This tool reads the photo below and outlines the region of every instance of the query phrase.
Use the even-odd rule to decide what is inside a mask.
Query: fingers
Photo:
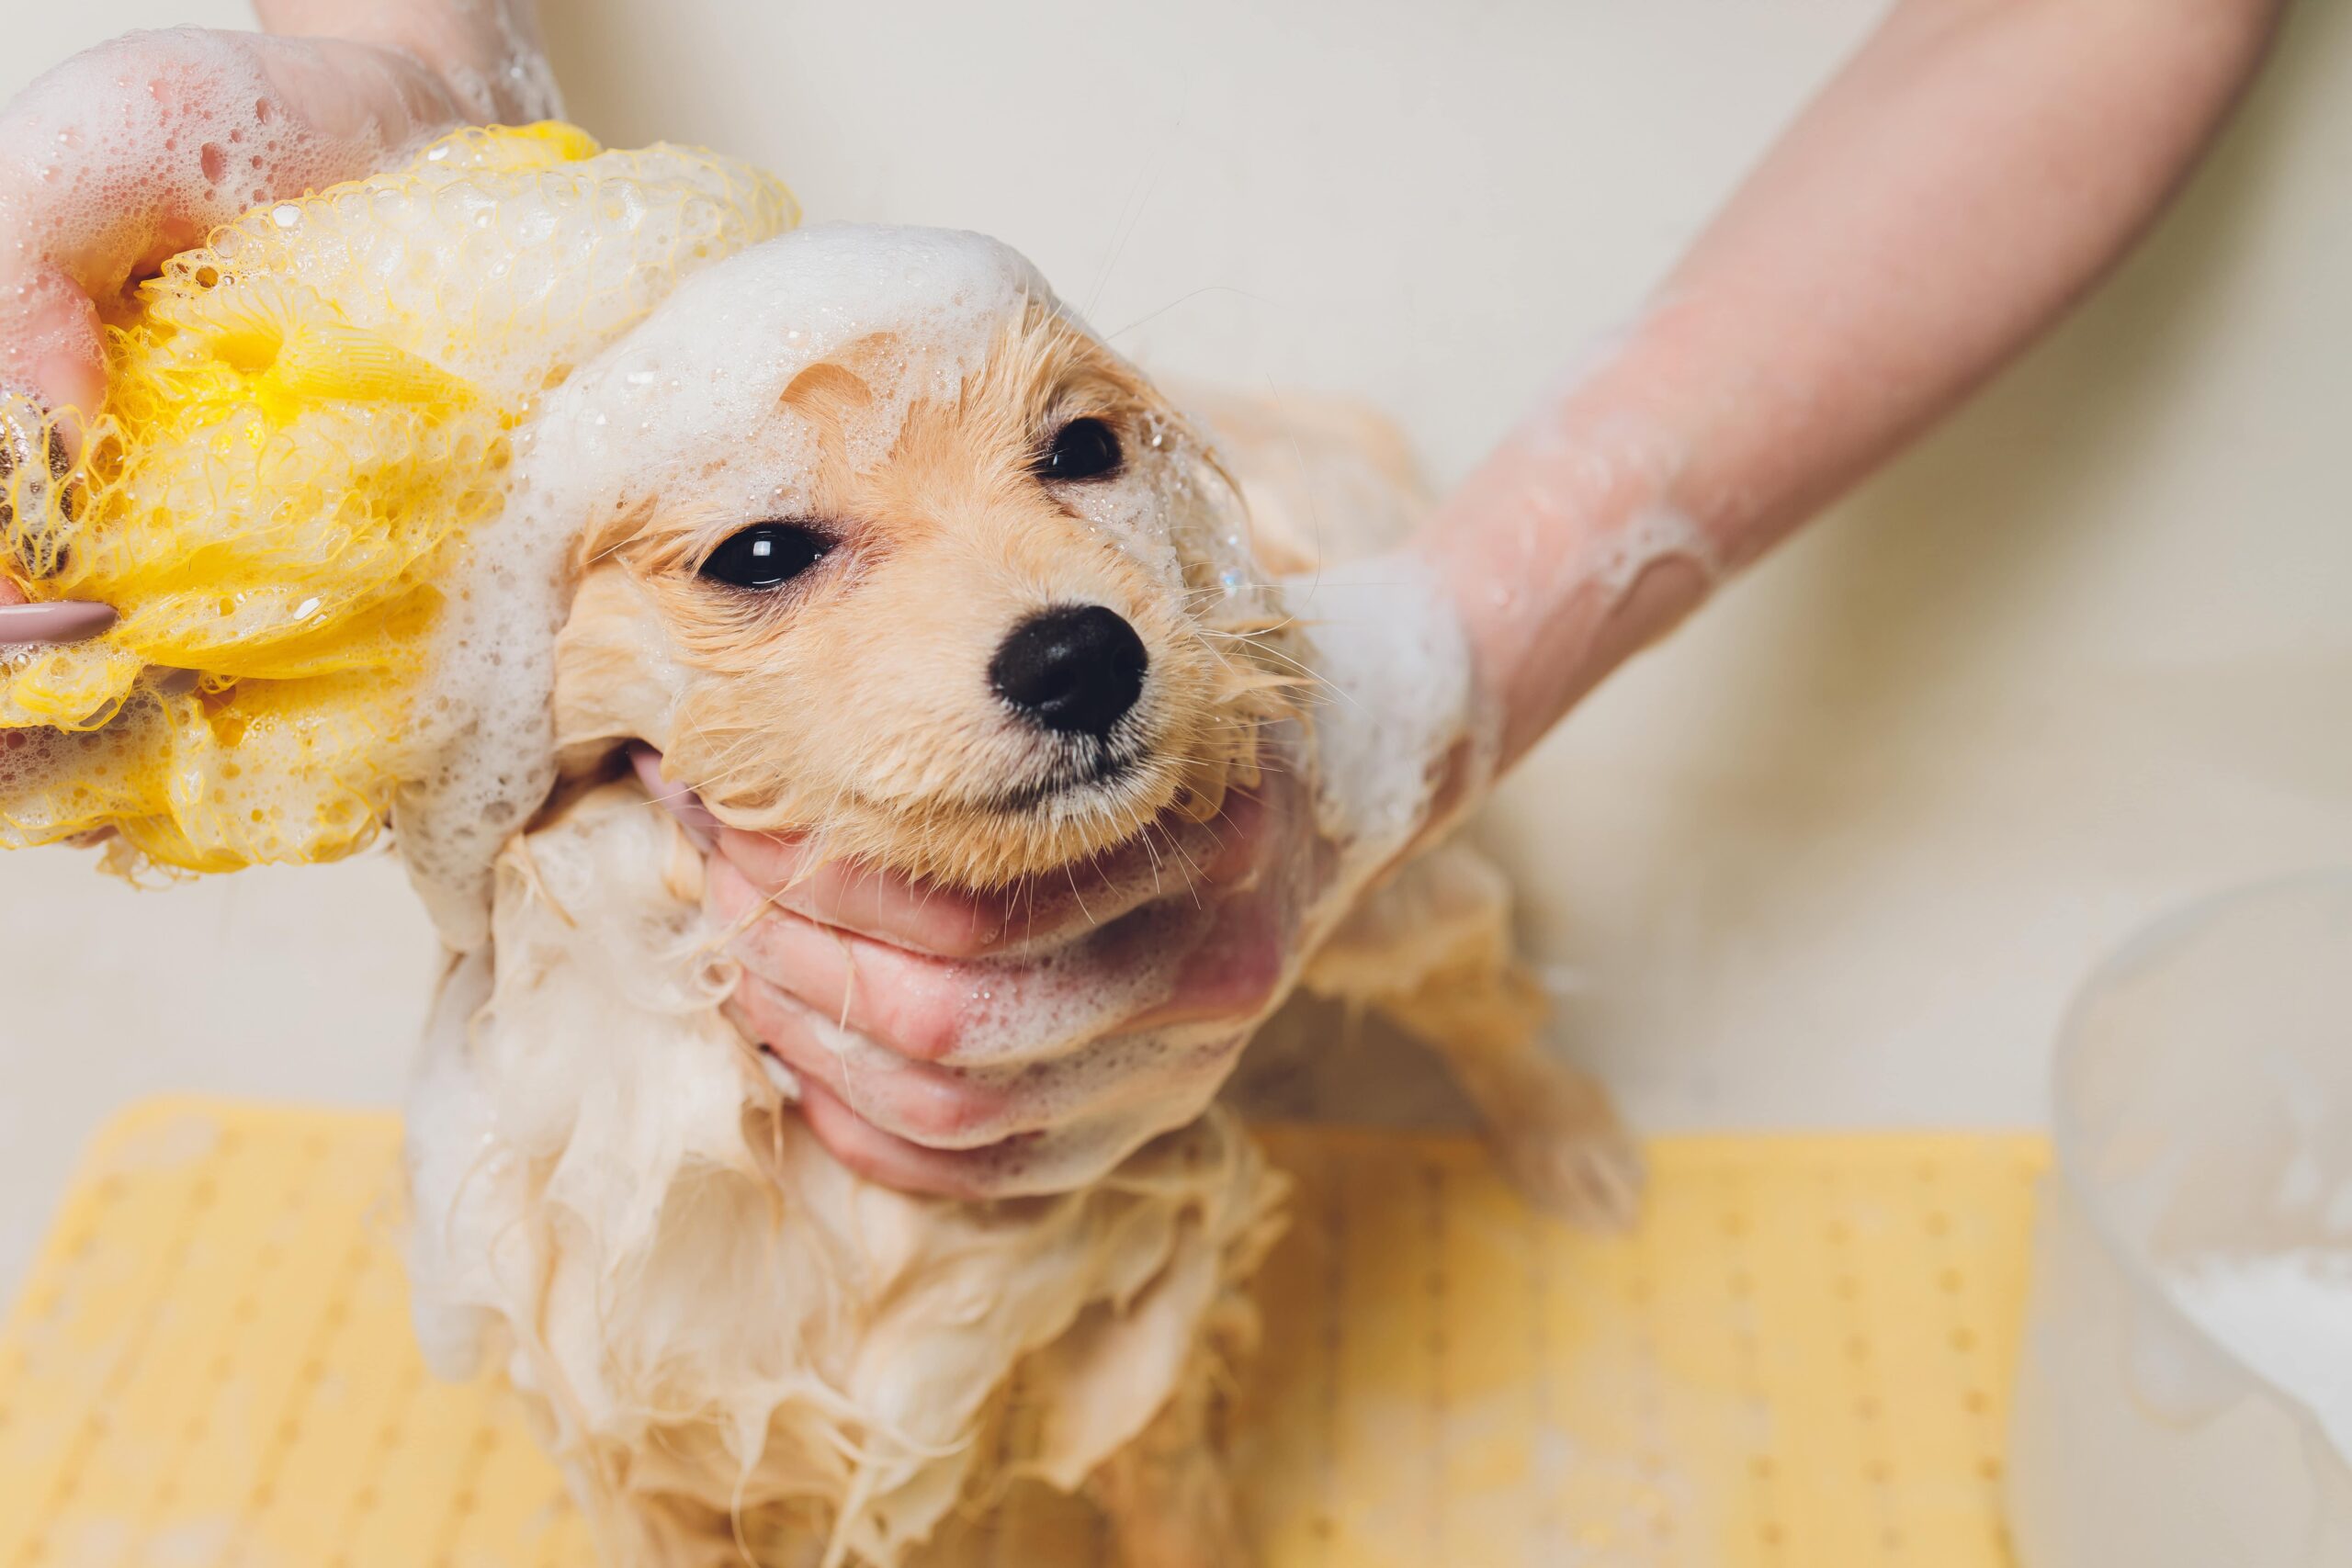
[[[1018,1075],[970,1073],[900,1057],[835,1027],[831,1021],[786,998],[753,1013],[738,1003],[738,1021],[750,1024],[756,1038],[796,1073],[804,1086],[816,1083],[833,1094],[861,1118],[896,1135],[933,1149],[967,1149],[984,1146],[1046,1123],[1035,1116],[1037,1095],[1027,1092]]]
[[[88,289],[52,261],[34,259],[15,266],[0,260],[0,375],[10,384],[31,391],[46,408],[94,411],[102,403],[105,384],[103,339],[99,318]],[[62,439],[74,439],[74,422],[64,421],[58,427]]]
[[[1185,954],[1165,1000],[1135,1017],[1128,1027],[1141,1029],[1214,1021],[1253,1021],[1268,1010],[1287,972],[1292,927],[1284,888],[1266,888],[1225,902],[1218,918]]]
[[[903,1058],[787,998],[772,996],[756,1009],[739,997],[731,1011],[737,1025],[793,1070],[802,1084],[821,1086],[860,1118],[895,1136],[933,1150],[974,1150],[1083,1122],[1188,1118],[1215,1093],[1249,1033],[1247,1027],[1126,1032],[1099,1038],[1061,1057],[1007,1067],[960,1068]]]
[[[124,309],[126,288],[166,256],[258,203],[368,175],[426,135],[458,123],[459,106],[424,64],[394,51],[356,44],[181,29],[129,35],[76,56],[40,77],[0,112],[0,231],[13,242],[0,260],[0,381],[37,391],[51,408],[95,411],[104,391],[99,322]]]
[[[808,1084],[799,1110],[811,1134],[844,1166],[869,1179],[902,1190],[968,1200],[1003,1199],[1071,1190],[1098,1179],[1154,1136],[1191,1122],[1204,1110],[1220,1075],[1177,1087],[1140,1114],[1129,1112],[1078,1118],[1057,1123],[1053,1130],[1015,1136],[976,1148],[953,1150],[929,1148],[875,1126],[821,1085]]]
[[[973,958],[1002,950],[1017,927],[1012,912],[1003,897],[971,894],[922,885],[897,874],[842,862],[818,860],[799,840],[724,828],[718,834],[717,848],[739,878],[783,908],[852,931],[944,958]]]
[[[870,1180],[902,1191],[959,1199],[974,1199],[981,1195],[968,1158],[959,1153],[931,1150],[885,1132],[862,1119],[820,1084],[805,1083],[799,1111],[812,1134],[848,1168]]]
[[[1211,881],[1125,914],[1042,953],[995,958],[940,957],[808,917],[766,896],[727,852],[711,859],[707,886],[711,910],[747,971],[739,1003],[762,1029],[780,1032],[794,1026],[793,1009],[801,1006],[913,1062],[999,1066],[1049,1060],[1118,1030],[1259,1017],[1288,972],[1288,951],[1299,895],[1296,879],[1255,863],[1271,845],[1260,824],[1293,818],[1246,801],[1252,817],[1211,860],[1221,874],[1232,874],[1231,860],[1251,864],[1252,874],[1236,885]],[[769,871],[797,852],[792,844],[726,830],[719,840]],[[869,877],[897,897],[909,885]],[[830,888],[837,910],[845,881]],[[970,919],[968,904],[953,919]]]
[[[479,0],[476,4],[354,6],[348,0],[255,0],[254,9],[264,27],[273,34],[362,40],[412,53],[431,66],[462,96],[469,118],[517,121],[559,118],[562,111],[560,95],[540,45],[536,17],[529,0]]]
[[[709,906],[724,930],[741,928],[729,947],[747,970],[740,1002],[763,1028],[773,1027],[786,1005],[803,1006],[914,1061],[1001,1066],[1055,1055],[1070,1043],[1097,1036],[1163,997],[1169,976],[1163,971],[1157,977],[1114,952],[1082,953],[1049,968],[1023,963],[936,959],[771,908],[723,859],[712,862],[708,883]]]
[[[748,982],[740,1001],[762,1029],[773,1028],[783,999],[809,1008],[852,1030],[886,1042],[899,1054],[919,1061],[939,1061],[954,1054],[963,1031],[963,1012],[987,987],[961,965],[922,957],[812,922],[785,911],[762,914],[736,936],[729,949],[745,965]],[[723,929],[733,931],[763,903],[725,861],[713,861],[708,886],[709,907]]]
[[[266,157],[254,164],[262,199],[375,173],[387,159],[460,124],[489,118],[492,105],[467,102],[418,57],[403,49],[339,38],[284,38],[228,35],[247,40],[270,87],[277,93],[288,114],[307,132],[312,145],[276,164]],[[295,186],[270,179],[271,175],[291,175],[302,162],[341,165],[328,179]]]

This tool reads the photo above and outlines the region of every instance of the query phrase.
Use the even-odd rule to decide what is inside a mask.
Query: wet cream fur
[[[1239,1288],[1274,1235],[1282,1184],[1233,1120],[1218,1111],[1132,1156],[1104,1181],[1063,1196],[987,1205],[904,1196],[852,1176],[820,1147],[718,1010],[729,966],[711,958],[701,915],[699,854],[632,786],[594,789],[505,853],[496,879],[492,959],[468,957],[445,991],[411,1136],[419,1329],[437,1371],[465,1377],[488,1365],[524,1394],[610,1561],[631,1568],[902,1562],[961,1502],[986,1500],[1017,1472],[1075,1490],[1136,1438],[1179,1393],[1237,1367],[1255,1325]]]

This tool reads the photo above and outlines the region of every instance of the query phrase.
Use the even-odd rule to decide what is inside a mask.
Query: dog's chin
[[[1141,758],[1110,759],[1088,763],[1008,788],[984,805],[957,815],[964,822],[943,835],[934,830],[926,866],[907,868],[929,881],[987,889],[1068,872],[1068,868],[1113,854],[1147,833],[1173,812],[1183,791],[1177,782],[1156,778]]]
[[[1087,754],[1058,760],[1032,777],[1008,785],[984,803],[986,809],[1018,820],[1043,814],[1082,813],[1117,807],[1137,793],[1148,754],[1143,749],[1096,747]]]
[[[729,827],[802,839],[827,862],[858,863],[943,887],[988,892],[1053,874],[1115,852],[1177,818],[1211,816],[1223,803],[1224,772],[1218,773],[1212,800],[1204,778],[1138,752],[1058,761],[1044,770],[994,787],[953,797],[889,801],[861,795],[850,787],[766,800],[705,792],[681,794],[688,810]]]
[[[1139,756],[1069,765],[965,801],[908,807],[853,810],[828,822],[819,836],[847,858],[882,866],[922,883],[987,892],[1052,875],[1114,852],[1164,823],[1191,796],[1183,779]]]

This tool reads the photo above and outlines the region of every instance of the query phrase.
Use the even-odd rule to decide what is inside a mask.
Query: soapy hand
[[[745,969],[735,1000],[737,1021],[797,1076],[808,1125],[845,1165],[898,1188],[975,1198],[1057,1189],[1087,1180],[1152,1134],[1191,1121],[1207,1104],[1286,979],[1300,914],[1323,854],[1297,775],[1268,769],[1259,790],[1230,795],[1224,814],[1206,824],[1178,823],[1056,880],[982,895],[913,885],[899,876],[836,863],[811,865],[800,842],[718,828],[710,862],[709,903]]]
[[[370,5],[353,0],[260,0],[261,19],[278,32],[336,36],[281,37],[187,28],[130,34],[84,52],[40,76],[0,114],[0,386],[28,392],[52,409],[96,410],[106,392],[101,326],[122,311],[129,291],[167,256],[260,202],[368,175],[423,141],[462,122],[550,115],[559,108],[551,81],[537,51],[529,6],[514,0],[482,6]],[[69,642],[103,633],[115,618],[106,606],[71,603],[27,604],[21,564],[0,559],[0,645]],[[29,464],[62,468],[64,451],[33,452],[24,432],[0,430],[0,485]]]

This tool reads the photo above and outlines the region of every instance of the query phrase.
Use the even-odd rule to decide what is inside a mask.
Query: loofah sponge
[[[17,463],[0,482],[0,567],[37,599],[96,599],[121,613],[113,631],[82,645],[0,649],[0,847],[21,847],[111,827],[145,863],[193,871],[335,859],[368,843],[452,718],[425,713],[434,660],[463,656],[435,637],[456,552],[503,508],[511,436],[546,390],[639,320],[688,273],[793,226],[799,209],[782,184],[747,165],[693,149],[605,152],[576,128],[548,124],[462,131],[429,146],[403,169],[254,210],[141,285],[133,319],[109,332],[107,406],[85,422],[10,399],[1,410],[51,463]],[[80,458],[68,466],[56,424],[75,425]]]

